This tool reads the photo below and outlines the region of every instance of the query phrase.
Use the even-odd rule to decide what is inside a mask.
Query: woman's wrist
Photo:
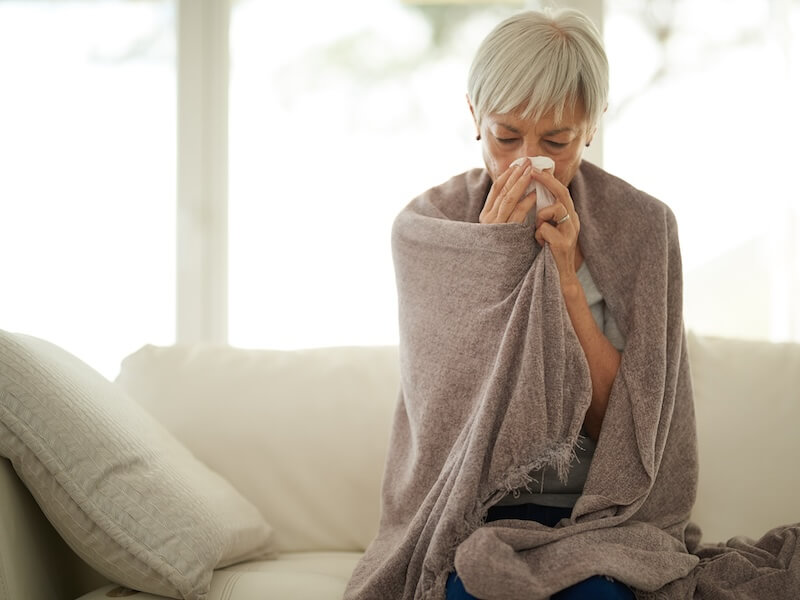
[[[560,274],[560,285],[563,297],[567,304],[580,300],[583,295],[583,288],[575,273],[571,273],[569,274]]]

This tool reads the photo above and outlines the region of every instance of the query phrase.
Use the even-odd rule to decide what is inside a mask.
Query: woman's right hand
[[[534,191],[523,197],[523,193],[531,181],[531,166],[530,161],[525,161],[521,164],[509,167],[492,185],[486,202],[480,214],[479,222],[483,224],[512,223],[523,223],[528,213],[536,203],[536,195]]]

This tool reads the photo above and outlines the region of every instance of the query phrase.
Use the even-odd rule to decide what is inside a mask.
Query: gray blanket
[[[531,521],[504,520],[483,524],[488,509],[509,491],[530,483],[530,470],[549,465],[564,478],[591,394],[588,366],[562,300],[557,270],[549,248],[540,249],[528,225],[478,225],[478,217],[491,183],[485,170],[470,171],[418,197],[396,217],[392,238],[399,301],[401,386],[384,477],[380,531],[353,573],[345,599],[443,599],[447,575],[456,568],[469,592],[485,600],[542,599],[592,575],[605,574],[628,583],[640,597],[691,598],[695,589],[708,588],[704,598],[766,598],[726,594],[721,587],[730,568],[713,566],[731,555],[764,576],[761,562],[769,562],[764,549],[700,548],[700,530],[688,521],[697,483],[696,433],[682,313],[681,263],[675,220],[668,207],[585,161],[569,188],[581,219],[580,244],[593,276],[627,341],[586,485],[570,517],[552,529]],[[793,594],[769,598],[795,598],[798,567],[793,544],[798,528],[786,528],[772,535],[794,562],[773,578],[777,591],[791,589]]]

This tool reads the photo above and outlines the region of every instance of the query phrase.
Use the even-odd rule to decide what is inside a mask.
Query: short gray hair
[[[468,93],[478,124],[487,113],[506,114],[526,104],[521,117],[538,119],[552,110],[558,123],[562,118],[565,106],[573,107],[580,100],[583,104],[590,126],[595,125],[606,108],[608,95],[608,64],[599,31],[593,23],[579,11],[567,9],[546,12],[526,11],[511,16],[495,27],[480,45],[470,69],[468,80]]]

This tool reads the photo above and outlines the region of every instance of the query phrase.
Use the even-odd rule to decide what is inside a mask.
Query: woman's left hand
[[[549,243],[563,284],[568,276],[574,276],[582,260],[582,256],[578,244],[578,237],[580,229],[580,222],[568,189],[548,171],[538,171],[534,170],[532,174],[533,179],[543,184],[553,195],[555,199],[555,203],[538,211],[536,218],[535,240],[543,247],[545,242]]]

